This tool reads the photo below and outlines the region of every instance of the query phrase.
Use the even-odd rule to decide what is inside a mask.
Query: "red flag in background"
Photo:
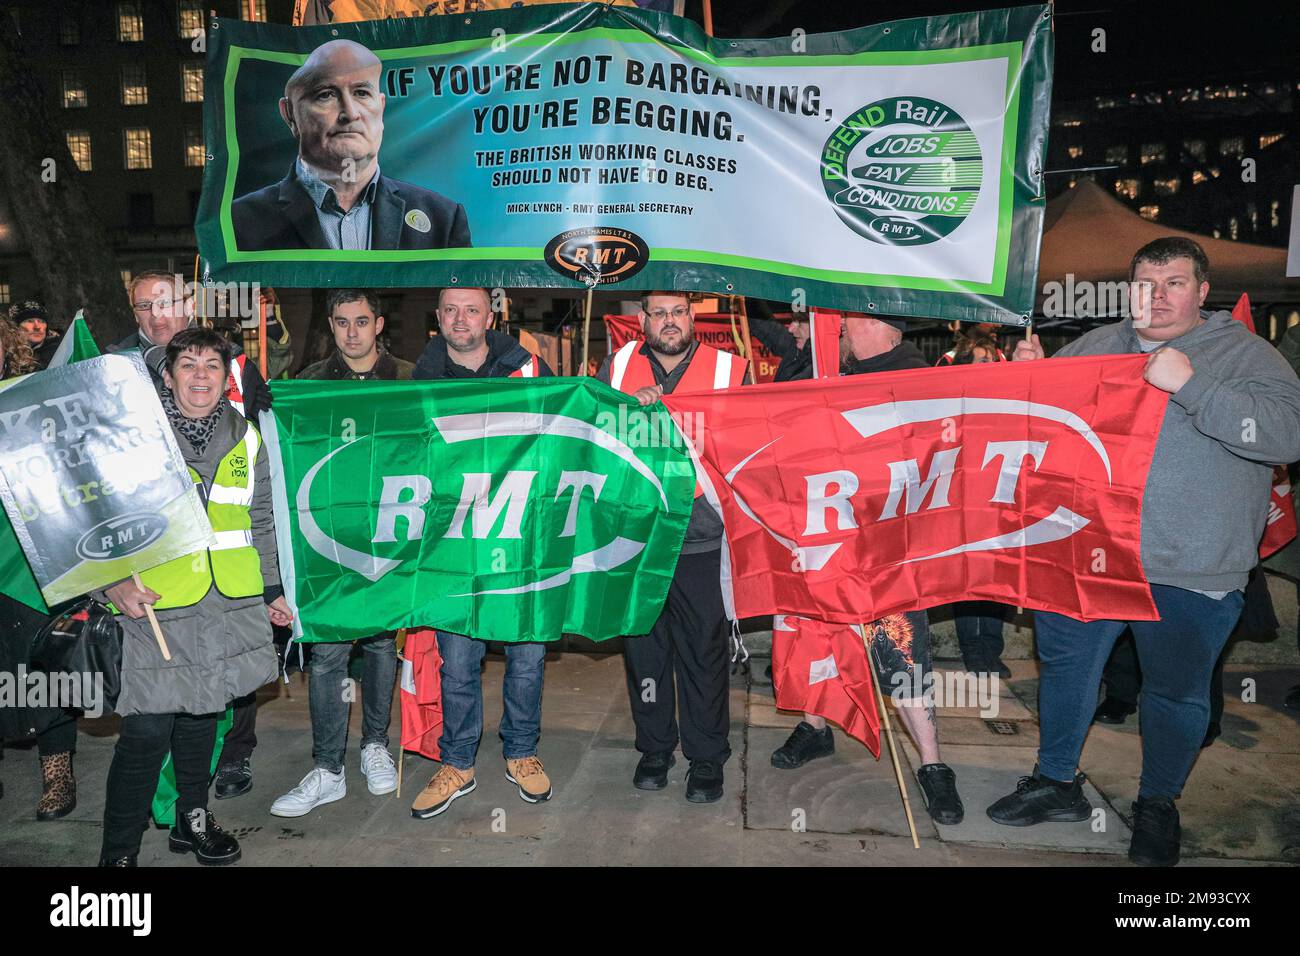
[[[440,690],[440,673],[441,661],[435,629],[409,629],[407,633],[403,651],[400,688],[401,728],[401,748],[440,761],[439,743],[443,725]]]
[[[1276,465],[1274,471],[1267,522],[1259,547],[1259,556],[1261,560],[1268,557],[1286,545],[1297,536],[1297,518],[1287,466]],[[1232,311],[1233,318],[1243,323],[1252,333],[1256,331],[1248,295],[1243,293]]]
[[[695,317],[695,336],[696,340],[720,350],[739,355],[740,351],[733,333],[732,317],[727,314],[698,313]],[[607,314],[604,318],[611,355],[630,340],[644,338],[638,316]],[[781,361],[755,338],[750,338],[754,353],[754,366],[757,383],[771,382]]]
[[[669,412],[700,423],[701,484],[723,517],[727,545],[723,553],[723,598],[733,617],[786,613],[851,624],[961,600],[982,599],[1065,614],[1080,619],[1156,620],[1157,615],[1140,562],[1141,500],[1168,396],[1143,381],[1144,355],[955,367],[938,376],[924,369],[664,397]]]
[[[1254,323],[1250,304],[1248,294],[1243,293],[1234,307],[1232,311],[1232,317],[1238,321],[1242,322],[1253,334],[1256,331]]]
[[[777,708],[816,715],[835,723],[851,736],[860,741],[879,759],[880,754],[879,715],[875,701],[872,670],[864,640],[853,627],[787,615],[779,615],[774,618],[772,653],[773,678]]]
[[[810,314],[809,332],[812,343],[813,378],[831,378],[838,377],[840,373],[840,338],[842,330],[841,312],[815,309]]]

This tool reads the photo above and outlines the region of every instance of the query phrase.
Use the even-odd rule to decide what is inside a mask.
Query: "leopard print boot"
[[[52,821],[64,817],[73,811],[76,805],[76,784],[72,767],[72,753],[64,753],[41,757],[41,765],[43,778],[43,793],[37,807],[36,817],[38,821]]]

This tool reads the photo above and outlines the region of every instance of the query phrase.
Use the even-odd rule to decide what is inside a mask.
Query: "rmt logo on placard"
[[[108,519],[96,525],[81,536],[76,545],[76,553],[85,560],[100,561],[112,560],[144,550],[164,535],[168,526],[167,519],[155,513],[134,513]]]
[[[611,227],[594,227],[569,230],[551,239],[544,251],[544,259],[549,266],[561,275],[592,285],[622,282],[640,272],[649,259],[648,246],[641,237],[627,230]]]

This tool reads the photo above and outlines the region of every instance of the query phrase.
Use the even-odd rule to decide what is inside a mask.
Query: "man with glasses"
[[[634,773],[633,786],[643,790],[664,790],[679,740],[690,766],[686,778],[686,800],[695,803],[713,803],[723,796],[723,766],[730,755],[728,647],[720,583],[722,522],[697,485],[694,505],[664,608],[649,635],[625,638],[624,647],[628,689],[636,731],[635,747],[642,755]],[[642,406],[652,404],[676,390],[689,391],[736,387],[748,381],[745,361],[735,356],[695,341],[694,314],[686,292],[650,292],[641,297],[641,318],[644,341],[633,340],[605,360],[597,374],[598,379],[634,396]]]
[[[138,329],[111,348],[112,352],[140,350],[158,391],[163,389],[162,369],[166,356],[166,347],[177,333],[196,324],[194,296],[180,275],[158,270],[148,270],[135,274],[128,285],[128,293]],[[236,798],[252,789],[251,756],[256,744],[255,726],[256,714],[255,693],[233,701],[233,723],[225,738],[215,781],[216,799]],[[254,424],[260,412],[271,405],[270,391],[255,362],[249,362],[240,345],[232,343],[232,357],[227,378],[227,397],[233,407]]]

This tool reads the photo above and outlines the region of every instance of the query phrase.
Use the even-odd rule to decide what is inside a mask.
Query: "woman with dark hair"
[[[196,327],[177,332],[166,347],[161,402],[215,532],[215,546],[139,573],[143,590],[129,578],[105,590],[123,628],[122,686],[115,710],[124,717],[107,784],[101,866],[134,866],[163,760],[171,752],[179,797],[168,846],[175,853],[194,852],[201,865],[223,865],[237,861],[241,853],[237,839],[220,828],[207,808],[211,763],[219,715],[233,699],[250,694],[276,677],[277,665],[270,624],[286,625],[292,619],[279,583],[267,455],[258,432],[225,398],[231,345],[218,332]],[[165,661],[146,618],[145,605],[153,605],[172,658]]]
[[[42,821],[56,820],[69,814],[76,807],[76,785],[72,767],[72,756],[75,751],[77,727],[74,713],[55,707],[7,708],[0,708],[0,738],[18,738],[36,736],[43,780],[42,795],[37,805],[36,818]],[[0,671],[16,673],[18,664],[28,665],[32,639],[48,619],[46,615],[4,595],[0,595]],[[39,365],[23,331],[7,319],[0,317],[0,380],[37,371]],[[0,783],[0,798],[4,795]]]

